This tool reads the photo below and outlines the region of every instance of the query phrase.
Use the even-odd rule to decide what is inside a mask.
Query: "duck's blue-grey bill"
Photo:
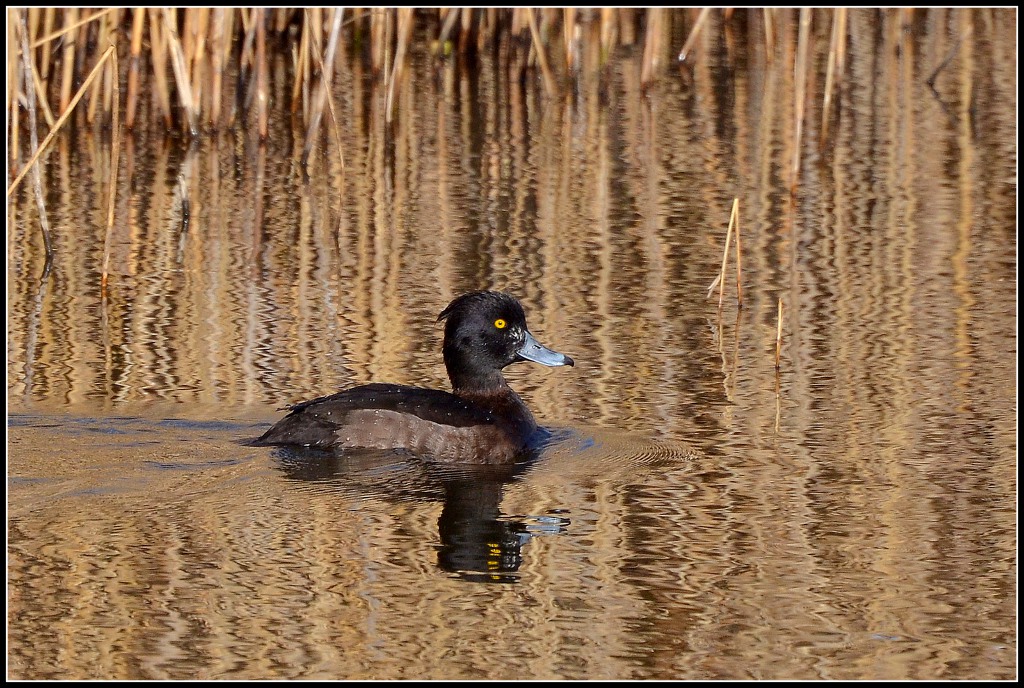
[[[574,362],[572,358],[547,348],[541,344],[527,331],[523,346],[517,352],[521,358],[547,366],[551,367],[564,366],[574,366]]]

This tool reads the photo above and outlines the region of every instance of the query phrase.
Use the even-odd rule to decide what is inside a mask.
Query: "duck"
[[[438,316],[436,322],[445,322],[442,355],[452,391],[386,383],[365,384],[286,407],[290,412],[254,442],[258,445],[287,446],[339,451],[364,449],[395,450],[446,462],[510,464],[522,455],[539,429],[535,418],[520,396],[508,385],[502,370],[513,363],[528,361],[549,367],[575,366],[573,358],[542,345],[528,330],[524,308],[514,296],[501,291],[481,290],[456,296]]]

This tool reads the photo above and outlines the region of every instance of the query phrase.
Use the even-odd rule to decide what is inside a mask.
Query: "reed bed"
[[[364,59],[386,99],[386,120],[395,118],[394,94],[414,47],[425,46],[439,59],[471,59],[478,51],[493,50],[510,57],[525,70],[535,70],[548,98],[572,92],[573,81],[581,78],[581,48],[587,41],[598,41],[604,65],[621,50],[643,50],[642,90],[666,78],[685,78],[688,67],[701,58],[702,38],[711,32],[709,18],[719,12],[721,22],[759,22],[768,61],[781,54],[794,61],[797,80],[806,82],[812,42],[828,43],[828,72],[824,98],[827,106],[842,79],[847,31],[846,10],[720,9],[445,8],[433,9],[305,8],[183,8],[24,8],[8,10],[8,164],[16,175],[25,163],[24,139],[29,128],[57,129],[75,103],[82,106],[84,121],[111,127],[116,86],[124,80],[121,122],[127,130],[156,124],[195,136],[247,124],[265,139],[269,125],[269,101],[274,79],[291,79],[283,91],[291,93],[291,109],[312,141],[328,117],[332,77],[339,59]],[[111,60],[84,95],[80,86],[112,45],[118,53],[120,68],[115,76]],[[40,122],[30,126],[23,114],[30,91],[35,95]],[[25,21],[31,55],[21,48],[11,28]],[[804,94],[794,105],[797,141],[802,128]],[[911,24],[914,10],[901,10],[901,22]],[[793,162],[794,184],[799,171],[799,144]],[[289,61],[291,69],[271,69],[277,60]],[[798,40],[797,50],[782,49],[786,41]]]

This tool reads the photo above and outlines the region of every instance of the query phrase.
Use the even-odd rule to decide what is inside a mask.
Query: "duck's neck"
[[[458,396],[480,397],[485,396],[500,396],[510,390],[499,368],[494,367],[493,363],[482,362],[478,357],[449,344],[447,336],[442,351],[445,365],[454,393]]]
[[[489,397],[503,397],[514,393],[510,388],[499,370],[468,372],[454,366],[448,366],[448,372],[454,394],[460,396],[476,398]]]

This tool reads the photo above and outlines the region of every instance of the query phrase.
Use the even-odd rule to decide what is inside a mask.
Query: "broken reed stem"
[[[662,27],[664,8],[649,8],[648,13],[648,20],[641,71],[641,89],[645,90],[654,79],[660,62]]]
[[[696,40],[704,23],[709,15],[711,8],[703,8],[694,24],[694,25],[677,58],[678,62],[682,63],[686,60],[687,56]]]
[[[791,168],[790,191],[794,192],[797,185],[800,168],[802,131],[804,117],[809,54],[809,38],[811,18],[811,8],[801,8],[800,14],[796,65],[794,74],[795,86],[795,122],[794,126],[795,136],[793,158]]]
[[[29,119],[30,143],[34,154],[32,160],[36,159],[39,149],[37,128],[36,103],[35,90],[29,85],[32,80],[32,55],[28,39],[29,33],[27,19],[27,10],[22,10],[19,14],[20,21],[18,25],[20,36],[26,96]],[[33,185],[39,213],[39,217],[44,243],[46,257],[45,262],[44,274],[48,273],[53,256],[53,251],[41,182],[41,174],[39,167],[30,163],[30,167],[33,171]]]
[[[41,154],[47,147],[50,142],[73,111],[75,107],[82,98],[115,48],[111,46],[104,53],[70,102],[68,107],[57,121],[25,167],[8,188],[7,193],[8,198],[12,194],[27,173],[33,166]]]
[[[551,98],[555,95],[557,88],[556,82],[546,58],[546,52],[543,45],[537,25],[534,13],[531,8],[527,8],[526,12],[531,35],[537,55],[538,61],[542,71],[545,89],[546,94]]]
[[[778,299],[778,312],[777,331],[776,342],[775,367],[777,371],[780,369],[781,357],[782,332],[783,314],[783,302],[781,298]]]
[[[119,118],[120,100],[119,79],[114,78],[113,85],[112,134],[110,154],[110,162],[108,186],[108,201],[107,218],[104,245],[104,254],[101,281],[101,293],[105,294],[108,280],[111,235],[113,230],[115,216],[120,140]],[[111,55],[111,64],[114,75],[118,74],[116,48]]]

